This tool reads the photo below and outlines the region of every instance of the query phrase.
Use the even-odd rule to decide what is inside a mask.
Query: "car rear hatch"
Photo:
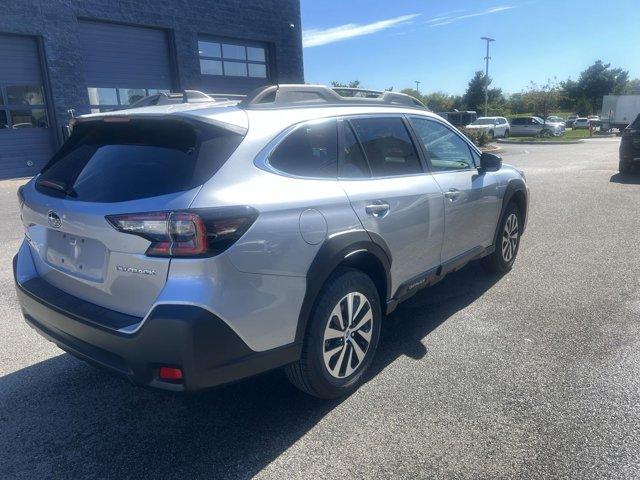
[[[640,115],[638,115],[636,119],[625,129],[622,132],[621,149],[621,153],[626,160],[639,161],[640,159]]]
[[[44,280],[63,291],[94,304],[126,314],[142,317],[146,314],[165,284],[170,262],[169,256],[149,255],[150,237],[136,233],[137,224],[125,221],[133,214],[157,212],[145,226],[164,228],[167,213],[188,208],[199,189],[226,161],[244,138],[242,129],[219,122],[213,124],[175,115],[156,118],[112,115],[78,122],[70,138],[42,171],[21,192],[23,199],[22,216],[36,269]],[[112,216],[123,220],[116,225]]]

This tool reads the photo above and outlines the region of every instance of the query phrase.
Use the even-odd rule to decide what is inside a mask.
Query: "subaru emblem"
[[[58,214],[52,210],[50,210],[47,215],[48,221],[50,225],[54,228],[58,228],[62,225],[62,220]]]

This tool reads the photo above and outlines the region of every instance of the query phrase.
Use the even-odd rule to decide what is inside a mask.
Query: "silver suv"
[[[346,98],[323,86],[283,85],[260,88],[241,101],[199,97],[181,104],[162,96],[140,108],[82,116],[76,120],[72,135],[43,170],[18,192],[26,235],[13,264],[20,304],[28,324],[72,355],[122,374],[142,385],[178,391],[203,389],[283,366],[294,385],[317,397],[334,398],[349,393],[361,383],[374,356],[383,320],[400,302],[472,260],[481,258],[488,270],[505,273],[513,266],[527,218],[528,192],[523,175],[496,156],[481,152],[445,120],[427,111],[413,98],[396,93]]]

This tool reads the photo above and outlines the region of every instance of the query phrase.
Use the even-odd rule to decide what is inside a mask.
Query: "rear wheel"
[[[520,211],[515,203],[510,203],[507,207],[502,217],[500,225],[494,252],[490,255],[482,259],[482,266],[488,271],[494,273],[505,273],[511,270],[516,258],[518,252],[522,221]]]
[[[321,398],[329,399],[341,397],[354,391],[363,381],[363,377],[373,358],[379,340],[382,314],[377,290],[372,280],[365,274],[357,270],[341,268],[328,280],[319,295],[315,309],[308,324],[300,360],[286,367],[285,371],[290,381],[297,387],[306,393]]]

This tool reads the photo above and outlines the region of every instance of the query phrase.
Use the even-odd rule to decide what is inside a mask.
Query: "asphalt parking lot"
[[[22,321],[13,288],[10,263],[22,236],[14,193],[21,181],[0,181],[3,221],[0,228],[0,478],[366,478],[639,478],[640,468],[640,177],[621,179],[617,172],[618,138],[591,140],[578,145],[506,145],[502,158],[525,171],[531,190],[530,218],[514,270],[502,278],[487,275],[474,263],[400,306],[390,318],[369,381],[359,391],[342,401],[324,402],[307,397],[288,384],[282,373],[276,372],[191,397],[174,396],[141,389],[80,362],[38,336]]]

